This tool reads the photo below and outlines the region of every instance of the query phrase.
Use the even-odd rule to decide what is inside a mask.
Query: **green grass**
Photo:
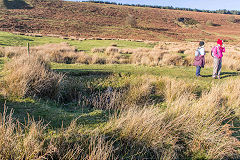
[[[36,37],[20,35],[16,35],[11,33],[5,32],[0,32],[0,46],[27,46],[27,43],[31,43],[29,44],[33,46],[40,45],[41,45],[49,43],[57,43],[64,42],[64,40],[59,38],[45,37]]]
[[[105,47],[111,46],[113,44],[118,44],[116,45],[120,48],[152,48],[155,46],[152,44],[147,44],[143,42],[136,42],[120,40],[86,40],[84,41],[80,41],[82,42],[76,41],[69,41],[69,44],[73,46],[77,47],[78,51],[79,50],[89,51],[94,48]]]
[[[4,104],[9,108],[8,111],[9,113],[12,108],[14,110],[14,114],[13,116],[18,119],[23,123],[27,120],[28,114],[36,120],[43,120],[45,124],[49,124],[49,127],[54,128],[59,128],[63,125],[64,127],[69,126],[72,120],[77,119],[78,124],[84,129],[89,129],[94,128],[103,124],[107,121],[109,116],[109,112],[101,110],[89,108],[83,108],[74,103],[64,104],[59,104],[52,101],[40,100],[35,100],[30,98],[22,99],[8,99],[0,98],[0,113],[1,111],[2,113]]]
[[[206,77],[197,78],[195,75],[196,68],[194,67],[174,66],[156,67],[142,66],[127,64],[122,65],[120,64],[116,64],[98,65],[100,64],[90,65],[71,64],[69,65],[56,63],[52,63],[52,68],[57,71],[74,75],[88,75],[112,73],[121,73],[137,75],[149,75],[165,77],[169,77],[173,78],[186,80],[199,83],[204,83],[221,82],[226,80],[230,78],[234,78],[239,77],[238,72],[223,69],[222,74],[222,79],[220,80],[216,80],[211,78],[212,72],[212,68],[203,68],[200,73]]]
[[[3,68],[4,62],[4,58],[0,58],[0,72]]]
[[[27,46],[27,43],[30,43],[30,46],[35,46],[42,45],[50,43],[59,43],[64,42],[68,43],[73,46],[74,46],[79,50],[87,51],[87,52],[91,51],[92,48],[104,47],[108,47],[112,44],[117,44],[119,48],[153,48],[155,44],[147,44],[143,42],[136,42],[120,40],[87,40],[83,41],[73,40],[67,40],[59,38],[47,37],[35,37],[31,36],[17,35],[10,33],[4,32],[0,32],[0,46]]]

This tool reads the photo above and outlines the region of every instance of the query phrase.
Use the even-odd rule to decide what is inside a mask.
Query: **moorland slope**
[[[233,42],[238,42],[240,39],[240,16],[234,16],[235,23],[230,20],[234,17],[230,15],[184,11],[163,9],[125,6],[120,6],[109,4],[98,4],[86,2],[47,1],[32,1],[27,3],[34,7],[27,9],[0,9],[0,31],[44,34],[47,35],[51,34],[71,37],[70,36],[87,38],[92,37],[110,38],[133,39],[151,40],[178,41],[186,40],[191,41],[199,40],[201,39],[211,41],[220,38]],[[126,25],[126,18],[130,14],[136,18],[137,24],[136,28]]]

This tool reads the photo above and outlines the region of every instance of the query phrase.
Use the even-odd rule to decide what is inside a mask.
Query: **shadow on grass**
[[[221,75],[221,79],[223,79],[229,77],[233,77],[240,76],[240,73],[238,72],[222,72]],[[202,77],[212,77],[212,75],[202,75]]]
[[[103,69],[54,69],[54,71],[65,74],[65,75],[72,76],[85,76],[98,75],[109,76],[113,74],[114,73],[110,71],[106,71]]]
[[[240,119],[239,118],[235,118],[233,121],[233,128],[230,129],[233,131],[233,136],[237,138],[239,141],[240,139]]]
[[[26,99],[21,102],[15,101],[7,100],[2,97],[0,97],[0,106],[1,104],[0,111],[2,114],[4,106],[5,103],[7,108],[8,113],[8,115],[12,109],[14,111],[13,116],[14,118],[19,120],[22,124],[27,122],[29,116],[34,118],[33,119],[37,121],[43,121],[44,124],[48,124],[49,128],[55,129],[57,128],[66,127],[70,125],[70,124],[73,120],[77,120],[78,125],[80,125],[84,128],[90,128],[94,127],[94,128],[108,120],[110,115],[109,111],[100,110],[96,109],[78,106],[78,104],[71,103],[67,104],[59,104],[52,101],[50,101]]]
[[[221,79],[228,78],[226,77],[231,77],[240,76],[239,72],[222,72],[221,75]]]

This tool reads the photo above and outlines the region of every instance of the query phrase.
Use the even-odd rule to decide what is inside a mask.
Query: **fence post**
[[[30,47],[28,42],[27,44],[27,48],[28,56],[30,56]]]

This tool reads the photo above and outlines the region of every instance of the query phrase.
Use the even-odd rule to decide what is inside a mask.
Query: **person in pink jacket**
[[[220,79],[220,75],[222,66],[222,62],[223,52],[225,52],[225,50],[224,45],[222,40],[218,39],[217,44],[217,46],[213,47],[212,51],[213,61],[213,73],[212,77],[215,78],[216,78]]]

